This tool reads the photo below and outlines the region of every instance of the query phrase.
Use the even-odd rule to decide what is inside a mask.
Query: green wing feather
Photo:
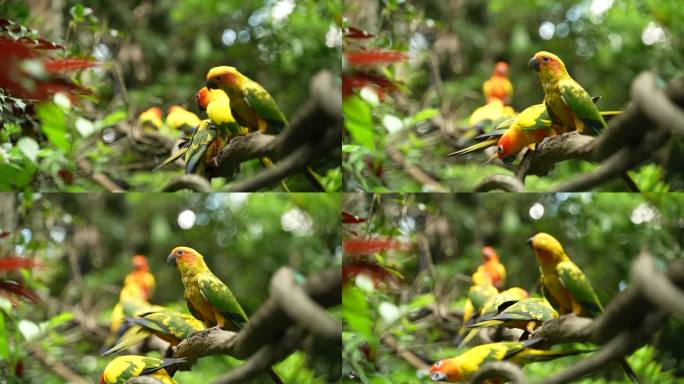
[[[602,312],[603,308],[594,290],[589,281],[582,271],[572,261],[565,261],[558,264],[557,269],[560,282],[562,285],[582,307],[588,314],[594,317]]]
[[[139,375],[146,375],[165,368],[174,366],[188,361],[184,358],[168,358],[160,359],[149,357],[145,357],[143,360],[145,366],[144,370]],[[171,376],[172,374],[170,371],[169,373]]]
[[[128,328],[118,340],[118,343],[106,351],[101,354],[101,356],[105,356],[111,354],[116,353],[125,349],[140,342],[146,338],[151,334],[144,330],[142,326],[136,325]]]
[[[205,299],[224,316],[234,324],[237,328],[241,329],[247,320],[247,316],[230,290],[222,281],[215,276],[210,274],[205,274],[198,278],[198,284],[201,292]]]
[[[253,108],[258,116],[269,123],[278,133],[287,125],[287,120],[274,99],[262,86],[255,82],[248,82],[242,89],[245,100],[251,108]]]
[[[217,136],[217,129],[207,120],[207,124],[201,124],[192,136],[191,142],[187,150],[185,159],[186,161],[186,167],[185,174],[198,173],[202,173],[204,162],[204,157],[209,146]]]
[[[156,171],[166,165],[176,160],[182,156],[187,152],[187,147],[183,147],[166,159],[152,170]]]
[[[498,138],[494,138],[492,139],[486,140],[449,154],[446,156],[459,156],[463,155],[480,150],[496,145],[498,141]]]
[[[596,133],[599,133],[602,129],[606,127],[606,123],[588,92],[572,79],[559,81],[559,88],[561,95],[563,101],[577,117]]]

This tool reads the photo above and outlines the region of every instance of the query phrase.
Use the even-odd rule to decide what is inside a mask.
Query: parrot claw
[[[212,167],[217,168],[219,167],[219,162],[218,155],[213,157],[212,157],[210,161],[212,166]]]

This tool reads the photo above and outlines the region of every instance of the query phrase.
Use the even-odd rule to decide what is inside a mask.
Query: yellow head
[[[541,264],[552,263],[557,263],[568,259],[560,242],[552,236],[546,233],[538,233],[527,240],[528,244],[532,247],[537,258]]]
[[[210,89],[231,89],[239,86],[244,77],[235,67],[225,66],[219,66],[210,69],[206,77],[206,86]]]
[[[188,272],[195,272],[208,269],[201,254],[192,248],[183,246],[174,248],[167,258],[167,263],[178,268],[179,272],[183,275]]]

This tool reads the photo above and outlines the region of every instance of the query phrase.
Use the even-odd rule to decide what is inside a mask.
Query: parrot
[[[287,119],[272,96],[257,82],[250,79],[238,71],[235,67],[227,66],[218,66],[210,69],[206,76],[206,86],[210,89],[221,89],[227,93],[230,98],[230,105],[237,121],[242,125],[248,128],[250,132],[258,131],[262,133],[279,134],[288,124]],[[309,182],[317,191],[326,192],[312,169],[307,166],[305,176]],[[268,158],[262,158],[263,165],[268,168],[272,167],[272,161]]]
[[[483,83],[483,92],[485,100],[489,101],[494,98],[502,101],[506,105],[510,105],[513,93],[513,87],[508,78],[508,64],[503,61],[499,61],[494,66],[491,77]]]
[[[162,110],[158,107],[150,107],[139,115],[138,122],[143,129],[143,131],[156,131],[160,130],[163,124],[162,119]]]
[[[480,316],[476,322],[468,327],[473,328],[478,328],[498,326],[502,326],[510,328],[517,328],[525,330],[531,333],[535,329],[545,321],[558,317],[556,310],[543,298],[529,298],[514,302],[507,302],[508,306],[499,306],[495,315],[489,316]]]
[[[579,267],[568,257],[559,241],[549,234],[541,232],[535,235],[527,240],[533,250],[540,268],[540,276],[542,291],[549,302],[561,315],[570,314],[594,318],[600,315],[603,311],[603,307],[589,280]],[[625,359],[621,359],[620,363],[626,374],[633,382],[637,382],[636,375]]]
[[[201,120],[196,114],[178,105],[174,105],[169,108],[166,121],[167,126],[175,130],[181,131],[186,135],[191,136],[193,131],[199,124]]]
[[[484,262],[482,265],[485,271],[491,278],[493,285],[498,289],[502,288],[505,282],[506,278],[506,271],[504,266],[500,262],[499,258],[497,254],[493,248],[489,246],[482,247],[482,254]]]
[[[519,365],[536,362],[552,360],[552,359],[589,352],[593,350],[563,350],[551,351],[529,348],[542,340],[538,339],[532,339],[521,342],[500,342],[484,344],[473,347],[455,357],[439,360],[433,364],[430,370],[430,378],[434,381],[459,382],[468,381],[480,368],[484,364],[489,362],[507,360]]]
[[[493,98],[484,105],[474,110],[470,116],[468,122],[469,127],[475,128],[475,131],[480,131],[487,132],[501,122],[516,116],[516,112],[512,107],[504,105],[504,104],[499,98]]]
[[[588,92],[568,74],[564,63],[559,57],[552,53],[544,51],[539,51],[529,60],[529,67],[539,73],[540,80],[544,93],[544,102],[551,120],[568,131],[576,130],[580,133],[585,133],[588,129],[590,133],[599,134],[607,125]],[[630,190],[634,192],[639,192],[638,186],[634,182],[627,174],[623,173],[621,177]]]
[[[481,318],[492,316],[496,314],[500,306],[505,303],[513,303],[527,298],[528,294],[524,289],[517,287],[512,287],[502,292],[492,295],[482,304],[478,312],[470,315],[467,320],[464,315],[464,321],[461,328],[460,337],[464,334],[467,327],[476,321]],[[477,329],[473,329],[457,343],[459,347],[463,346],[472,340],[477,335],[478,331]]]
[[[133,271],[126,276],[124,280],[124,285],[135,284],[139,286],[142,290],[145,300],[149,300],[154,292],[156,284],[156,281],[154,277],[149,271],[148,263],[146,257],[142,255],[135,255],[132,259]]]
[[[116,345],[103,353],[102,355],[112,354],[128,348],[144,339],[152,334],[168,342],[171,346],[175,346],[193,333],[205,329],[204,323],[190,315],[167,309],[162,309],[141,314],[134,318],[128,318],[122,327],[118,330],[118,334],[121,334]]]
[[[162,359],[133,355],[126,355],[115,358],[107,365],[100,378],[100,384],[123,384],[128,380],[134,377],[148,375],[156,379],[162,384],[173,384],[177,383],[171,377],[175,371],[175,366],[188,362],[185,358],[168,358]]]
[[[451,153],[446,156],[463,155],[487,148],[492,146],[496,146],[496,156],[507,164],[513,162],[520,151],[527,146],[541,142],[544,138],[560,134],[565,132],[560,126],[553,124],[546,110],[546,106],[542,103],[533,105],[525,109],[513,119],[509,119],[502,122],[490,133],[481,135],[475,138],[484,140],[461,150]],[[618,115],[622,111],[601,111],[600,113],[606,120]]]
[[[194,249],[184,246],[180,246],[173,249],[167,258],[167,263],[174,266],[178,269],[184,288],[184,295],[190,313],[199,320],[203,321],[206,327],[217,327],[227,330],[237,332],[243,328],[248,319],[246,314],[233,294],[226,284],[213,274],[206,264],[202,255]],[[268,373],[276,384],[283,382],[271,368]]]
[[[498,292],[497,288],[493,285],[491,276],[486,273],[483,266],[479,266],[476,271],[471,277],[471,286],[468,292],[468,297],[465,304],[462,322],[462,326],[459,330],[458,334],[458,338],[462,337],[465,334],[466,330],[465,326],[473,316],[479,312],[483,304],[491,297],[497,294]]]

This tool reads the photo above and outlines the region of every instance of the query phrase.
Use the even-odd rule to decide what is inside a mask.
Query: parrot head
[[[499,140],[496,147],[496,156],[500,159],[505,163],[509,164],[513,162],[516,158],[517,152],[519,152],[520,148],[516,148],[515,142],[510,135],[504,134]]]
[[[540,262],[557,263],[566,260],[567,257],[562,246],[559,241],[552,236],[546,233],[538,233],[526,241],[533,249]]]
[[[200,110],[206,110],[207,107],[210,101],[209,98],[209,90],[207,87],[203,87],[197,92],[196,97],[196,101],[198,106]]]
[[[549,74],[566,73],[565,65],[561,59],[557,56],[549,52],[541,51],[536,53],[528,63],[529,67],[539,73],[543,76]]]
[[[238,86],[242,76],[235,67],[225,66],[218,66],[210,69],[206,77],[206,86],[210,89],[215,89],[220,88],[224,89],[231,88]]]
[[[482,255],[485,262],[492,261],[499,261],[499,258],[497,254],[494,249],[490,246],[484,246],[482,249]]]
[[[201,268],[202,269],[206,268],[203,257],[200,253],[193,249],[188,247],[181,246],[173,249],[167,258],[167,263],[176,267],[182,272],[193,269]]]
[[[146,257],[142,255],[137,255],[133,256],[132,261],[133,269],[137,271],[148,271],[149,269]]]
[[[434,381],[447,381],[451,382],[458,381],[462,380],[459,363],[458,364],[457,358],[453,358],[447,359],[440,360],[434,363],[430,369],[430,378]]]
[[[178,105],[171,105],[173,106],[169,107],[168,114],[174,113],[175,112],[179,112],[185,109]]]
[[[493,72],[493,75],[504,77],[508,77],[508,65],[505,61],[500,61],[495,64]]]
[[[159,118],[161,119],[162,117],[162,112],[161,108],[157,107],[150,107],[144,112],[142,113],[148,113],[153,114]]]

